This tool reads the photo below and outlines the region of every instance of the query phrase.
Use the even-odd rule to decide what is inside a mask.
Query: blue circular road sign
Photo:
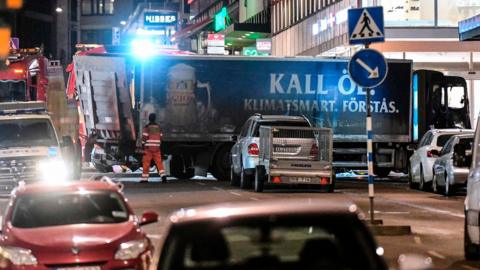
[[[363,49],[354,54],[349,62],[348,67],[349,74],[352,80],[358,85],[364,88],[372,88],[377,86],[381,84],[385,79],[387,75],[388,71],[388,67],[387,63],[385,59],[381,53],[375,50],[371,49]]]

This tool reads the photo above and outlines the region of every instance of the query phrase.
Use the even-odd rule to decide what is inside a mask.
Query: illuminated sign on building
[[[177,22],[177,13],[175,12],[145,12],[144,15],[144,25],[147,26],[160,26],[175,25]]]
[[[226,7],[223,7],[216,15],[215,13],[214,22],[214,28],[215,32],[221,31],[226,29],[229,24],[230,24],[231,20],[228,14],[228,11]]]

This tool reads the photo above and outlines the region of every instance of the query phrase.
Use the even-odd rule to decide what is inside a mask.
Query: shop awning
[[[210,18],[205,20],[188,26],[175,33],[171,38],[173,40],[177,40],[186,37],[190,36],[203,29],[209,25],[211,22],[212,24],[212,18],[211,20]]]

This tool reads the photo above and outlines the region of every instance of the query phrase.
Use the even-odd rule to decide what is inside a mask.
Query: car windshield
[[[230,226],[206,224],[198,224],[184,227],[172,232],[173,237],[166,242],[164,254],[166,259],[161,264],[159,268],[163,270],[184,269],[378,269],[383,267],[375,253],[373,241],[365,235],[366,231],[360,222],[352,219],[341,219],[333,218],[329,220],[312,217],[307,220],[295,218],[295,220],[269,219],[259,223],[244,222]],[[292,220],[296,224],[291,224]]]
[[[445,134],[447,135],[442,135],[438,136],[437,141],[436,143],[438,147],[443,147],[450,138],[454,135],[456,134]]]
[[[14,227],[23,228],[33,228],[74,224],[95,224],[118,223],[127,221],[129,217],[128,211],[120,196],[116,192],[107,191],[103,192],[86,192],[53,193],[43,194],[30,194],[20,195],[16,200],[14,204],[11,222]]]
[[[51,123],[48,119],[16,119],[14,120],[4,120],[0,121],[0,148],[10,147],[35,146],[58,146],[54,130]]]
[[[255,137],[259,137],[260,135],[259,136],[260,131],[259,131],[261,126],[279,126],[298,127],[310,127],[309,123],[305,121],[262,121],[257,124],[256,123],[255,129],[253,135]]]

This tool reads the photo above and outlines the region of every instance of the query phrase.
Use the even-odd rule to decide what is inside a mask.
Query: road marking
[[[466,265],[462,265],[462,268],[470,270],[476,270],[477,268],[470,266]]]
[[[427,252],[430,255],[436,257],[440,259],[445,260],[446,258],[445,256],[435,251],[431,250]]]
[[[199,185],[205,186],[206,184],[202,182],[195,182]]]
[[[250,199],[255,201],[259,201],[259,199],[254,197],[250,197]]]
[[[408,211],[385,211],[385,212],[383,211],[379,211],[375,210],[374,212],[375,214],[379,214],[396,215],[401,215],[405,214],[408,215],[411,213]]]
[[[241,194],[234,192],[228,192],[231,194],[237,196],[243,196]]]
[[[419,245],[423,244],[422,243],[422,241],[420,237],[419,236],[415,236],[414,238],[414,242]]]
[[[428,212],[433,212],[447,215],[460,218],[465,218],[465,215],[446,210],[443,210],[431,207],[418,205],[413,203],[398,201],[391,201],[393,202],[402,205],[427,211]]]
[[[381,201],[409,207],[418,209],[423,210],[429,212],[433,212],[435,213],[447,215],[460,218],[465,218],[465,215],[446,210],[441,210],[436,208],[425,206],[419,205],[412,203],[401,201],[396,200],[392,200],[380,197],[377,197],[376,200],[381,200]],[[361,197],[363,195],[351,192],[346,192],[343,194],[345,194],[357,197]]]
[[[160,234],[148,234],[147,237],[154,239],[161,239],[162,237],[162,235]]]

